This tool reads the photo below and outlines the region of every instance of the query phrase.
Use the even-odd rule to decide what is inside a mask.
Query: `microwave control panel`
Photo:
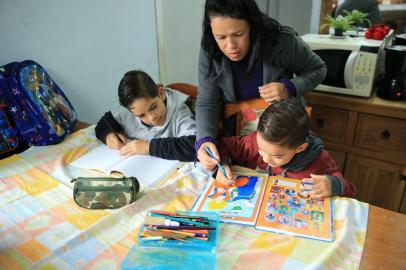
[[[369,91],[372,89],[372,85],[374,80],[375,71],[377,58],[377,54],[368,52],[359,52],[356,59],[353,74],[352,88],[355,89],[365,91]]]

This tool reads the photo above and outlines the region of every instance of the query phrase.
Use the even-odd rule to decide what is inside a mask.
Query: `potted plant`
[[[324,24],[321,26],[321,30],[322,29],[328,26],[334,30],[334,32],[333,32],[335,36],[343,36],[343,34],[346,30],[351,29],[353,29],[353,27],[351,23],[347,18],[340,15],[335,18],[329,15],[323,18],[328,22]]]
[[[367,18],[369,14],[368,13],[364,13],[357,10],[353,10],[350,12],[346,10],[344,10],[344,13],[348,14],[345,17],[349,22],[355,26],[356,31],[356,35],[358,38],[358,32],[360,27],[367,26],[368,28],[371,24],[371,21],[368,19]]]
[[[356,27],[359,27],[364,26],[368,27],[371,25],[371,21],[367,18],[369,14],[370,13],[364,13],[357,10],[354,10],[350,12],[346,10],[344,10],[344,13],[348,14],[344,17],[349,21]],[[367,25],[364,24],[367,23]]]

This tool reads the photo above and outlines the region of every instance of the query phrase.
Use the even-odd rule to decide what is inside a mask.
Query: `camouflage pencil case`
[[[120,178],[106,177],[79,177],[70,181],[74,183],[73,195],[75,202],[81,207],[89,209],[114,209],[119,208],[134,202],[139,191],[139,181],[134,177],[124,177]]]

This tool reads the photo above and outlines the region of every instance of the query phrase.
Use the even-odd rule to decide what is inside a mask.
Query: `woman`
[[[324,78],[327,70],[323,61],[298,37],[293,29],[289,27],[282,26],[276,21],[261,12],[254,0],[206,0],[199,60],[199,87],[196,108],[197,134],[195,146],[198,158],[205,168],[209,168],[216,164],[220,161],[216,145],[220,119],[224,103],[261,97],[270,102],[291,97],[303,98],[305,93],[315,88]],[[206,147],[210,149],[215,158],[210,157],[207,152]]]

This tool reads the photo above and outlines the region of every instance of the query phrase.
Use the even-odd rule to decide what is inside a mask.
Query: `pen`
[[[118,139],[119,141],[120,142],[124,144],[125,144],[121,139],[120,137],[115,130],[115,129],[112,128],[112,127],[106,118],[103,118],[104,121],[107,126],[114,134]]]
[[[206,145],[205,150],[210,157],[215,160],[218,161],[214,156],[210,149],[210,147],[209,149]],[[223,172],[224,176],[228,177],[227,176],[227,174],[224,167],[218,162],[217,165],[219,169]]]

